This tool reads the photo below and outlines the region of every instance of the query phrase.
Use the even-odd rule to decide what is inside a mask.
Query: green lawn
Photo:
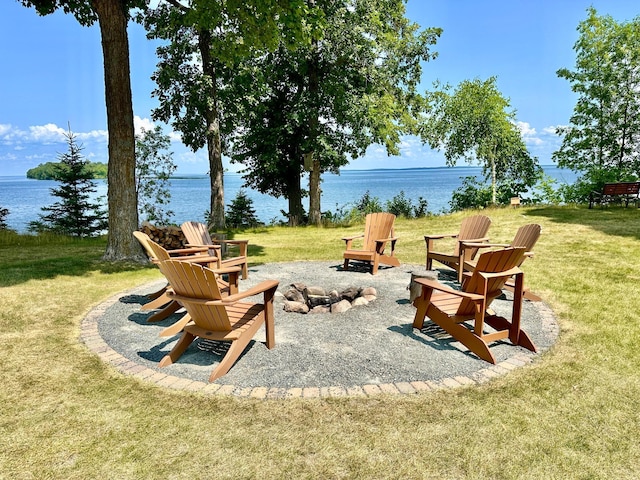
[[[522,223],[541,223],[544,232],[535,249],[537,257],[524,263],[527,284],[555,310],[561,329],[557,344],[533,363],[482,385],[413,395],[383,395],[367,398],[263,400],[197,394],[170,390],[123,375],[102,362],[79,341],[79,324],[93,306],[118,292],[161,277],[156,268],[105,264],[99,261],[105,247],[104,240],[76,241],[0,234],[0,323],[1,367],[0,478],[128,479],[151,478],[492,478],[640,478],[640,356],[640,209],[594,208],[552,207],[488,210],[493,222],[490,232],[493,241],[508,242]],[[249,239],[252,263],[298,260],[340,260],[343,247],[340,237],[360,231],[358,226],[347,228],[266,228],[237,235]],[[464,214],[396,222],[400,260],[412,264],[424,262],[424,234],[455,232]]]

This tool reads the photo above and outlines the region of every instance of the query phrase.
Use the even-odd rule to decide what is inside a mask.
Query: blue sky
[[[496,77],[499,90],[510,100],[529,150],[544,164],[551,163],[551,153],[560,145],[553,128],[568,123],[576,100],[567,81],[556,77],[558,68],[573,68],[575,61],[573,46],[577,38],[577,24],[586,18],[586,9],[592,4],[600,15],[610,15],[619,22],[630,21],[640,14],[640,7],[634,1],[625,0],[408,0],[406,16],[425,28],[435,26],[443,28],[443,33],[435,48],[439,58],[424,65],[422,87],[427,90],[436,79],[455,85],[466,79]],[[0,63],[3,73],[0,79],[0,175],[23,175],[28,169],[48,161],[55,161],[57,154],[67,150],[62,133],[70,126],[84,146],[84,155],[93,161],[107,161],[107,140],[101,46],[98,27],[82,28],[72,16],[59,13],[43,17],[14,0],[4,0],[0,8]],[[150,112],[158,104],[151,95],[154,85],[150,78],[156,66],[155,45],[146,39],[142,27],[132,24],[129,30],[134,111],[137,127],[151,127]],[[381,147],[371,146],[365,157],[352,161],[348,169],[433,167],[445,165],[442,154],[422,145],[416,137],[405,137],[398,157],[388,157]],[[193,153],[181,145],[177,137],[172,146],[179,173],[207,173],[206,151]],[[233,170],[238,168],[225,162],[225,166]]]

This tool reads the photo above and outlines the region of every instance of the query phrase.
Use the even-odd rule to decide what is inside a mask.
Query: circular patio
[[[411,328],[415,309],[409,300],[408,286],[413,272],[423,271],[424,266],[414,265],[380,269],[374,277],[365,269],[342,270],[341,262],[289,262],[250,267],[248,280],[239,281],[241,291],[266,279],[280,280],[278,292],[284,292],[293,282],[339,290],[350,287],[374,287],[379,295],[375,301],[337,314],[302,314],[285,312],[281,293],[275,300],[275,327],[276,347],[270,351],[264,344],[263,326],[240,358],[227,374],[212,384],[207,379],[227,346],[198,340],[174,364],[164,368],[157,367],[160,360],[169,351],[180,336],[164,338],[158,336],[160,331],[177,320],[181,314],[175,314],[159,323],[146,322],[151,312],[140,310],[147,294],[162,286],[164,281],[155,282],[115,296],[95,308],[83,321],[81,335],[87,346],[121,371],[167,387],[263,398],[369,395],[380,393],[414,393],[418,391],[483,382],[531,362],[554,343],[558,334],[558,325],[550,308],[542,302],[524,301],[522,326],[538,348],[538,354],[513,345],[507,340],[493,343],[491,349],[498,363],[493,365],[481,360],[428,320],[421,331]],[[493,301],[492,309],[510,318],[511,296]],[[443,269],[440,273],[440,282],[451,283],[455,277]]]

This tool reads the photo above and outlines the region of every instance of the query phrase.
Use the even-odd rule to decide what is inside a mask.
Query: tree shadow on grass
[[[608,235],[631,238],[640,239],[640,209],[632,205],[628,207],[617,206],[597,207],[589,209],[585,206],[567,206],[557,207],[553,206],[531,209],[527,211],[527,217],[543,217],[555,223],[571,225],[580,225],[587,226]]]

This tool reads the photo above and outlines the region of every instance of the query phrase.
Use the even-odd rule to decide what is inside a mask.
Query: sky
[[[429,90],[436,79],[454,86],[465,80],[496,78],[499,91],[509,100],[528,149],[544,165],[552,163],[551,154],[561,145],[554,128],[568,123],[577,99],[566,80],[557,77],[556,71],[561,68],[573,69],[575,64],[574,45],[578,38],[577,27],[587,17],[587,8],[593,6],[600,15],[609,15],[619,22],[631,21],[640,14],[640,4],[626,0],[410,0],[406,4],[406,16],[424,28],[439,27],[444,31],[434,48],[439,57],[423,65],[421,90]],[[101,46],[98,26],[81,27],[73,16],[59,12],[43,17],[15,0],[3,0],[0,9],[0,176],[24,175],[27,170],[47,161],[57,161],[57,156],[67,150],[64,135],[70,128],[84,148],[83,155],[91,161],[107,162],[107,128]],[[147,40],[142,27],[132,23],[129,28],[133,103],[136,129],[152,128],[151,111],[158,105],[151,93],[155,86],[151,78],[156,66],[156,43]],[[364,157],[352,160],[346,169],[439,167],[445,165],[443,153],[422,145],[418,137],[403,137],[400,156],[388,157],[383,147],[371,146]],[[193,152],[182,145],[169,126],[161,124],[173,140],[172,151],[178,174],[206,174],[208,169],[206,151]],[[224,159],[225,168],[235,172],[239,168]]]

